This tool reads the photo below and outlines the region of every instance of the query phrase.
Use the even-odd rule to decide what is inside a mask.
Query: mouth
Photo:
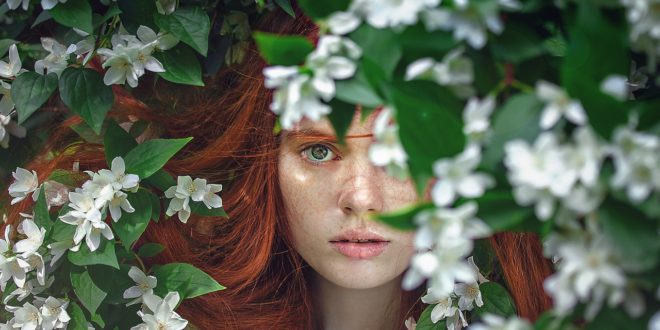
[[[345,256],[352,259],[370,259],[382,254],[389,244],[391,242],[378,235],[370,232],[362,231],[347,231],[341,235],[330,240],[329,242],[336,251]]]

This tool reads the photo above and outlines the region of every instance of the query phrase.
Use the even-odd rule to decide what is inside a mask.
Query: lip
[[[329,242],[335,250],[347,257],[354,259],[369,259],[382,254],[389,244],[389,241],[379,235],[369,231],[361,230],[348,230],[333,238]],[[365,242],[355,242],[359,240]]]

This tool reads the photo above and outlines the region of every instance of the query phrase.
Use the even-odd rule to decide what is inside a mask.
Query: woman
[[[424,291],[405,292],[400,289],[401,277],[413,252],[410,233],[399,232],[365,218],[369,213],[393,210],[417,200],[411,183],[390,178],[369,163],[367,157],[373,123],[373,114],[364,122],[354,119],[346,144],[341,146],[332,141],[332,131],[327,121],[315,123],[305,121],[292,130],[274,134],[275,116],[269,110],[270,94],[263,84],[262,71],[264,63],[254,48],[247,54],[243,64],[220,73],[203,91],[182,91],[185,112],[174,114],[143,104],[116,88],[117,100],[111,116],[120,122],[141,119],[159,124],[163,137],[195,137],[193,141],[168,164],[167,170],[174,175],[190,175],[225,184],[223,199],[230,218],[192,218],[187,226],[176,221],[162,221],[148,228],[143,240],[163,243],[168,248],[155,260],[159,263],[177,261],[191,263],[215,277],[227,290],[185,302],[178,311],[200,329],[244,328],[306,329],[317,328],[370,329],[403,328],[405,318],[418,317],[424,307],[419,300]],[[550,305],[543,293],[542,280],[551,270],[542,255],[539,242],[532,236],[520,234],[499,234],[491,241],[499,258],[505,281],[513,295],[520,315],[533,319]],[[53,160],[38,159],[27,166],[38,171],[43,181],[55,168],[70,169],[76,163],[81,170],[97,170],[106,166],[101,146],[83,143],[68,153],[61,153]],[[277,10],[260,23],[261,30],[314,37],[316,29],[307,18],[292,19]],[[63,149],[71,139],[69,126],[80,121],[72,118],[59,128],[44,152]],[[164,105],[180,87],[165,86],[161,96]],[[14,208],[9,221],[17,221],[19,208]]]

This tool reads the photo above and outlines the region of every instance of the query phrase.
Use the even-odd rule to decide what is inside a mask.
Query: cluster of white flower
[[[8,148],[10,135],[11,134],[17,137],[25,137],[26,133],[26,130],[11,119],[14,112],[15,105],[11,95],[11,84],[1,78],[4,78],[8,80],[14,79],[17,75],[25,70],[21,69],[22,65],[16,45],[12,44],[9,48],[9,62],[7,62],[0,60],[0,140],[0,145],[4,148]]]
[[[431,312],[431,321],[435,323],[446,318],[446,326],[448,330],[458,330],[468,325],[465,317],[464,312],[473,310],[475,306],[480,307],[484,304],[479,285],[488,281],[480,272],[473,260],[473,257],[469,257],[468,262],[476,279],[475,281],[460,283],[456,283],[453,292],[447,295],[437,296],[433,290],[429,288],[426,295],[421,298],[422,302],[429,304],[435,304]],[[455,299],[458,299],[457,304]]]
[[[620,2],[626,7],[628,20],[631,25],[630,34],[630,38],[633,48],[646,53],[651,67],[654,71],[657,64],[657,60],[660,55],[660,9],[655,0],[621,0]]]
[[[441,159],[436,161],[433,166],[434,173],[438,180],[434,185],[431,192],[432,199],[437,206],[442,207],[446,207],[452,204],[459,195],[468,198],[475,198],[483,195],[486,189],[493,187],[495,183],[493,178],[486,174],[473,172],[477,167],[481,160],[481,151],[478,145],[469,145],[465,150],[454,159]]]
[[[104,76],[104,82],[106,85],[121,84],[128,82],[129,86],[134,87],[138,86],[138,78],[145,74],[145,70],[156,72],[164,72],[165,70],[162,65],[156,58],[152,56],[155,49],[164,50],[172,48],[180,41],[171,34],[161,33],[156,34],[153,30],[145,26],[140,26],[137,30],[137,36],[119,32],[111,37],[112,49],[104,48],[98,49],[97,53],[104,57],[103,68],[110,67],[106,72]]]
[[[328,18],[326,23],[328,27],[333,34],[343,35],[349,33],[357,28],[361,23],[363,18],[369,24],[377,28],[385,28],[390,27],[399,29],[405,26],[412,25],[417,23],[420,15],[431,8],[437,7],[441,1],[437,0],[393,1],[387,0],[353,0],[346,12],[336,12]]]
[[[290,129],[304,117],[317,121],[323,116],[331,112],[331,107],[322,101],[328,102],[334,97],[336,88],[334,80],[347,79],[354,75],[357,67],[355,60],[361,56],[361,49],[350,39],[332,35],[325,35],[320,37],[316,49],[308,55],[303,67],[293,66],[278,66],[266,67],[263,72],[265,76],[265,86],[275,90],[270,108],[275,113],[280,115],[280,122],[283,129]]]
[[[45,269],[43,257],[38,251],[42,244],[45,236],[45,229],[39,227],[30,219],[24,219],[18,227],[20,233],[26,237],[12,245],[10,240],[11,228],[9,225],[5,228],[4,239],[0,239],[0,291],[4,291],[9,280],[12,279],[15,284],[18,288],[24,288],[28,277],[28,273],[36,270],[36,279],[40,285],[45,285]]]
[[[653,191],[660,191],[660,147],[660,138],[656,135],[639,132],[635,132],[631,127],[618,127],[614,134],[614,142],[610,149],[614,160],[616,171],[611,183],[614,188],[625,188],[629,199],[637,204],[648,198]]]
[[[81,40],[74,44],[71,44],[67,47],[52,38],[45,37],[41,38],[42,47],[50,53],[46,57],[35,62],[35,72],[43,75],[44,74],[54,73],[60,76],[62,72],[66,69],[69,63],[69,58],[71,54],[78,56],[87,54],[82,62],[86,64],[93,54],[92,50],[94,49],[95,40],[94,36],[75,28],[73,30],[79,35],[83,37]]]
[[[459,47],[447,53],[439,63],[431,58],[424,58],[414,61],[406,68],[405,80],[424,79],[434,81],[440,85],[449,87],[457,96],[465,98],[472,96],[474,91],[471,85],[474,79],[474,74],[472,62],[469,58],[463,56],[463,48]]]
[[[191,213],[190,200],[197,202],[203,202],[205,206],[209,209],[222,207],[222,201],[221,197],[215,194],[222,190],[222,184],[207,184],[206,179],[197,178],[193,180],[190,176],[179,176],[177,179],[177,185],[171,187],[165,191],[165,196],[171,200],[165,214],[170,217],[176,212],[181,222],[186,223]]]
[[[18,9],[19,5],[22,9],[27,11],[29,7],[29,0],[7,0],[7,4],[10,10]],[[53,8],[59,3],[64,3],[68,0],[41,0],[41,5],[44,10],[49,10]]]
[[[112,162],[110,170],[102,169],[97,173],[89,171],[85,172],[92,178],[83,184],[82,188],[78,188],[73,192],[69,193],[69,206],[72,210],[60,216],[60,220],[68,224],[77,226],[73,239],[72,251],[77,251],[83,238],[91,251],[95,251],[101,245],[100,236],[102,235],[109,240],[114,238],[112,231],[104,221],[102,215],[108,208],[112,218],[115,222],[119,220],[123,211],[130,213],[135,211],[127,199],[127,194],[123,191],[135,192],[139,187],[139,177],[134,174],[125,174],[125,167],[124,160],[120,157],[115,157]]]
[[[399,139],[398,130],[398,124],[392,119],[392,108],[385,107],[381,109],[374,122],[373,132],[375,141],[370,145],[369,152],[369,158],[372,163],[377,166],[385,167],[388,174],[402,180],[406,178],[408,174],[407,167],[407,155]]]
[[[480,146],[488,142],[489,138],[489,134],[490,122],[489,118],[495,107],[496,101],[494,96],[488,96],[480,101],[476,96],[469,99],[463,111],[463,117],[464,125],[463,132],[468,139],[468,144]]]
[[[470,330],[531,330],[535,328],[527,321],[516,316],[505,319],[499,315],[491,314],[487,314],[482,317],[482,323],[476,323],[470,326]]]
[[[66,329],[70,319],[70,317],[66,310],[69,303],[67,300],[59,299],[50,296],[46,298],[36,297],[32,303],[26,302],[23,306],[19,307],[6,305],[5,309],[9,312],[13,313],[13,317],[5,324],[0,324],[0,328],[5,329],[14,329],[18,328],[23,329],[42,329],[46,330],[57,329]]]
[[[421,284],[424,279],[428,278],[428,285],[429,293],[435,297],[447,297],[455,290],[455,282],[474,283],[478,278],[473,267],[466,260],[472,250],[473,244],[472,239],[485,237],[490,234],[490,230],[485,223],[476,217],[477,205],[473,202],[469,202],[455,208],[439,208],[420,212],[415,216],[415,221],[419,226],[415,236],[414,243],[417,253],[411,260],[411,266],[404,276],[403,287],[410,290]]]

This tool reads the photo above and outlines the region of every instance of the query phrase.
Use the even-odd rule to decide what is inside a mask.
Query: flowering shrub
[[[428,288],[421,301],[429,305],[419,320],[409,320],[405,325],[419,329],[490,329],[639,328],[660,329],[660,208],[660,128],[657,63],[660,56],[658,6],[652,0],[572,1],[511,0],[399,1],[365,0],[318,1],[302,0],[299,7],[321,27],[316,46],[304,37],[255,33],[254,38],[269,66],[264,70],[266,86],[274,90],[271,110],[279,115],[280,126],[286,130],[305,117],[315,121],[327,115],[341,138],[345,134],[358,106],[364,114],[379,110],[369,157],[395,177],[413,179],[420,194],[431,184],[431,201],[376,218],[399,229],[416,230],[415,253],[402,285],[411,290],[426,281]],[[72,31],[66,36],[42,37],[35,53],[23,39],[1,43],[7,55],[0,63],[0,145],[6,149],[30,135],[29,124],[38,119],[39,110],[51,97],[59,97],[72,113],[81,116],[90,130],[103,136],[109,169],[86,173],[90,178],[78,187],[50,180],[39,183],[34,172],[17,167],[9,188],[12,204],[31,199],[35,209],[15,228],[8,227],[0,244],[0,283],[7,326],[33,328],[93,327],[182,328],[188,324],[174,311],[180,300],[223,289],[217,282],[188,264],[171,264],[145,269],[141,259],[158,253],[162,247],[146,243],[137,252],[132,248],[150,221],[159,220],[158,198],[150,188],[159,188],[169,201],[165,214],[186,222],[192,212],[222,216],[221,185],[183,175],[175,180],[160,168],[189,141],[153,139],[139,144],[106,115],[114,100],[110,85],[137,86],[143,74],[155,74],[171,82],[203,86],[200,57],[220,58],[228,64],[240,62],[250,34],[248,15],[274,5],[260,1],[227,14],[220,28],[232,44],[224,54],[210,54],[208,44],[212,22],[206,7],[196,2],[156,0],[139,9],[131,0],[103,1],[92,6],[85,0],[46,1],[10,0],[0,7],[0,22],[38,24],[50,19]],[[497,270],[485,238],[502,231],[531,231],[542,236],[546,256],[554,261],[555,273],[543,283],[555,306],[533,324],[515,317],[514,303],[503,286],[488,278]],[[131,317],[119,318],[109,311],[124,305]],[[100,58],[104,74],[89,68],[93,58]],[[279,9],[294,14],[288,1],[275,1]],[[21,57],[34,59],[34,71],[25,70]],[[196,288],[180,284],[195,277]],[[106,286],[114,281],[122,290]]]

